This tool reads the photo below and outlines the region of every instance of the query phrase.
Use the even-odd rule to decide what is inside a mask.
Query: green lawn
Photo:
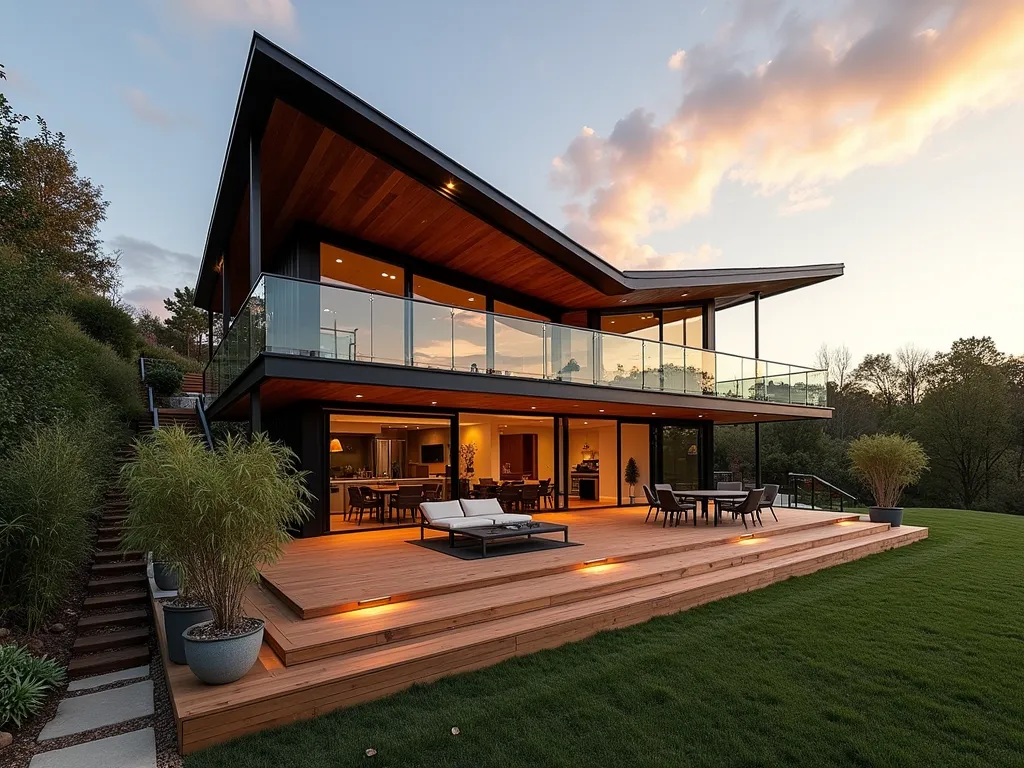
[[[929,540],[678,614],[397,694],[389,698],[250,737],[190,756],[186,768],[324,768],[367,763],[366,747],[378,750],[371,763],[390,766],[577,766],[756,765],[961,766],[1024,765],[1024,517],[921,508],[907,512],[906,523],[930,527]]]

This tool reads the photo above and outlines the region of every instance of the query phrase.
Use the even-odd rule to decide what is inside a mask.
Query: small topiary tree
[[[153,388],[155,394],[163,396],[172,396],[181,391],[184,374],[178,366],[170,361],[148,361],[146,368],[146,383]]]
[[[879,434],[861,436],[852,442],[848,451],[855,473],[867,483],[878,508],[897,508],[905,488],[919,480],[923,471],[928,467],[927,457],[922,448],[916,441],[904,436]]]
[[[632,505],[635,495],[635,486],[639,480],[640,474],[636,459],[630,456],[625,466],[624,473],[624,480],[629,486],[629,494],[630,502]]]

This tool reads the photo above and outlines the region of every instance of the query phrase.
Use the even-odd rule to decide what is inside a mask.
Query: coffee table
[[[486,558],[488,542],[521,537],[532,538],[533,535],[555,533],[562,533],[564,537],[564,542],[568,544],[568,525],[536,521],[530,524],[520,524],[516,526],[485,526],[470,528],[464,528],[449,532],[449,538],[450,546],[455,547],[455,534],[480,542],[481,546],[482,557]]]

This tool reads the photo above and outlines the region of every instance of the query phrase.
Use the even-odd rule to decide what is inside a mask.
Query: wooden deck
[[[661,528],[661,522],[644,524],[645,509],[624,508],[542,516],[570,526],[570,539],[584,546],[466,561],[407,543],[419,536],[418,530],[392,530],[295,541],[276,565],[264,569],[264,584],[249,591],[246,611],[267,621],[260,661],[243,680],[224,686],[204,686],[184,667],[165,664],[183,754],[241,735],[383,696],[406,687],[588,636],[604,629],[624,626],[916,541],[927,536],[927,529],[861,523],[856,516],[780,508],[778,521],[747,531],[738,523]],[[164,643],[161,612],[157,610],[159,639]]]

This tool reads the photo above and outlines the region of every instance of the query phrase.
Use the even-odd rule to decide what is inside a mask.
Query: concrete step
[[[71,746],[39,753],[32,757],[29,768],[157,768],[155,733],[152,727],[112,736]]]
[[[93,730],[105,726],[152,715],[154,711],[153,682],[147,680],[127,686],[65,699],[60,702],[55,716],[42,730],[39,736],[39,742]]]

